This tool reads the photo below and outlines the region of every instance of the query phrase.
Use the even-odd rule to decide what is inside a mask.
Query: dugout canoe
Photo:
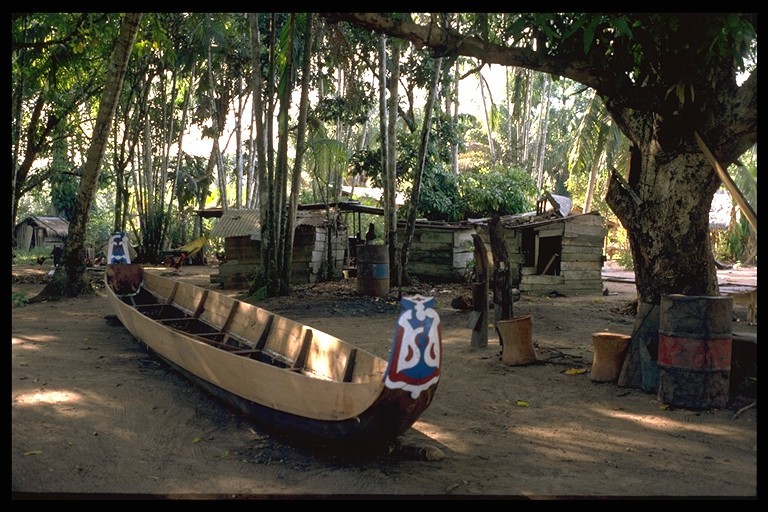
[[[287,437],[309,443],[353,445],[390,442],[409,429],[431,403],[439,381],[442,355],[440,320],[431,297],[416,296],[403,298],[396,323],[389,361],[327,333],[218,292],[145,271],[142,264],[107,264],[105,273],[106,289],[114,313],[126,329],[160,358],[216,396],[225,400],[263,427]]]

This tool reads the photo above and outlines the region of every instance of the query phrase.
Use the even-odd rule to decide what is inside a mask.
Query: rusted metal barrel
[[[387,296],[390,290],[389,249],[388,245],[370,245],[364,244],[357,247],[357,293],[361,295],[380,296]]]
[[[659,376],[658,399],[667,404],[696,410],[725,407],[729,398],[729,388],[732,348],[732,298],[728,296],[691,296],[675,294],[662,297],[660,305],[658,358]]]

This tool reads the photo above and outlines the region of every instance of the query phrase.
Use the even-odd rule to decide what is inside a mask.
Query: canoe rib
[[[115,313],[129,332],[170,365],[215,395],[221,397],[264,426],[279,433],[311,442],[355,444],[391,440],[409,429],[431,402],[437,387],[440,359],[439,337],[424,348],[417,348],[412,338],[410,348],[402,348],[403,354],[430,352],[426,366],[436,365],[427,383],[413,382],[410,377],[399,383],[390,362],[321,331],[216,292],[146,272],[137,264],[107,265],[107,292]],[[392,354],[401,352],[398,341],[407,332],[420,332],[424,329],[404,329],[404,313],[398,322]],[[141,285],[133,287],[131,297],[116,295],[115,289],[126,283],[135,283],[141,277]],[[430,309],[432,317],[438,321],[436,313]],[[431,331],[440,333],[435,323]]]

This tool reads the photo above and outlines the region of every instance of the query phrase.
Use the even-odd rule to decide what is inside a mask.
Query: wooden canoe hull
[[[328,444],[378,443],[392,440],[410,428],[431,402],[437,387],[440,361],[439,320],[436,316],[432,326],[430,355],[417,366],[406,358],[421,352],[413,340],[427,337],[419,328],[396,326],[392,355],[400,354],[400,363],[387,361],[328,334],[219,293],[143,271],[140,265],[108,265],[106,275],[108,296],[116,315],[131,334],[174,368],[214,395],[222,399],[273,432],[306,442]],[[398,349],[399,338],[409,336],[412,340],[410,349]],[[397,375],[396,366],[411,368]],[[405,375],[419,368],[422,373]]]

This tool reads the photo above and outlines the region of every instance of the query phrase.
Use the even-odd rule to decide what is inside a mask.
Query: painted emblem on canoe
[[[435,298],[417,295],[410,297],[404,297],[401,301],[401,312],[398,318],[391,358],[388,365],[385,384],[388,388],[408,390],[415,400],[421,392],[436,384],[439,380],[441,361],[441,331],[439,314],[434,310]]]

